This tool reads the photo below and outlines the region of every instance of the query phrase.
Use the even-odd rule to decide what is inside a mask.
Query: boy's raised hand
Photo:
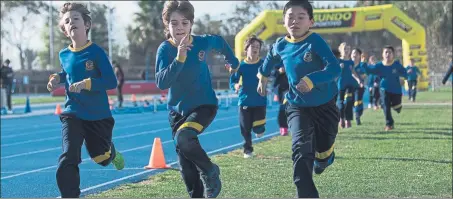
[[[84,81],[79,81],[81,82],[77,82],[70,85],[69,90],[71,92],[80,93],[82,89],[86,89],[86,82]]]
[[[178,55],[181,56],[187,56],[187,51],[192,49],[190,48],[193,47],[193,44],[190,44],[189,41],[189,34],[186,34],[181,40],[179,44],[178,45]]]
[[[51,78],[48,83],[47,86],[48,91],[51,92],[58,88],[59,83],[59,79],[58,78],[54,76],[54,77]]]
[[[311,90],[311,89],[307,83],[304,79],[301,79],[299,83],[296,85],[296,89],[302,93],[310,92]]]
[[[269,80],[266,79],[260,79],[258,83],[257,91],[259,95],[264,96],[266,96],[267,81]]]
[[[225,69],[228,70],[230,75],[235,74],[233,73],[237,72],[238,69],[232,69],[231,65],[227,63],[226,65],[225,63]]]
[[[234,87],[237,94],[239,90],[242,86],[239,84],[235,84]]]

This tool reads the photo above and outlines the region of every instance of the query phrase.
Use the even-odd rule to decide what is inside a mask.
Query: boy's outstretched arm
[[[274,45],[272,45],[264,60],[262,65],[259,67],[257,77],[261,80],[267,80],[267,78],[271,75],[272,71],[281,68],[279,67],[283,67],[282,61],[280,57],[275,51]]]
[[[240,76],[238,72],[234,73],[230,76],[230,89],[234,91],[236,91],[235,85],[239,83],[239,76]]]
[[[399,76],[404,77],[406,79],[408,78],[408,74],[407,71],[399,61],[395,61],[396,65],[397,63],[397,67],[399,75]]]
[[[316,71],[309,74],[302,78],[307,84],[310,89],[311,89],[317,85],[328,83],[333,81],[340,76],[341,72],[341,68],[338,60],[334,55],[327,43],[318,35],[314,35],[316,36],[315,40],[315,44],[313,46],[314,53],[316,53],[322,60],[325,66],[323,70]]]
[[[264,60],[263,64],[258,68],[258,72],[257,77],[259,78],[259,82],[258,86],[257,91],[261,96],[265,96],[266,94],[266,88],[268,80],[268,78],[271,74],[272,70],[278,67],[278,65],[281,65],[282,61],[280,56],[279,56],[275,50],[274,45],[276,44],[272,45]]]
[[[176,58],[172,60],[168,57],[168,53],[165,49],[165,46],[161,45],[158,49],[156,57],[156,71],[155,76],[156,80],[156,84],[159,89],[164,90],[170,88],[173,83],[177,78],[179,74],[183,68],[186,58],[187,57],[176,57]]]
[[[229,45],[221,36],[215,35],[206,35],[209,45],[215,50],[219,52],[223,55],[224,55],[225,60],[232,70],[231,72],[233,73],[237,71],[239,67],[240,62],[239,61],[236,57],[233,51]]]

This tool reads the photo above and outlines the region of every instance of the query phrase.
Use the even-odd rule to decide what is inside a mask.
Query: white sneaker
[[[263,137],[264,133],[264,132],[260,134],[255,134],[256,136],[256,138],[260,138]]]
[[[244,153],[244,158],[248,159],[246,158],[252,158],[253,157],[253,153]]]
[[[13,111],[11,110],[7,110],[7,114],[13,114]]]
[[[371,109],[372,107],[372,105],[370,104],[368,104],[368,109]]]

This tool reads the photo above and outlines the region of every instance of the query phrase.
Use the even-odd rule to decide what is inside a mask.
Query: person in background
[[[3,88],[6,90],[7,108],[8,113],[12,113],[12,103],[11,99],[13,82],[14,74],[12,67],[10,65],[10,60],[8,59],[6,59],[4,63],[3,62],[0,72],[1,70],[1,76],[0,80],[1,88]]]
[[[117,61],[113,61],[114,72],[117,79],[117,83],[118,83],[117,89],[118,103],[119,103],[118,107],[121,108],[123,103],[123,99],[122,88],[124,84],[125,80],[124,77],[124,73],[121,66]]]
[[[408,90],[409,100],[413,102],[415,102],[416,95],[417,89],[416,90],[418,75],[420,75],[420,71],[417,66],[414,65],[414,59],[410,59],[410,65],[406,67],[407,72],[408,76],[407,82],[408,84]]]

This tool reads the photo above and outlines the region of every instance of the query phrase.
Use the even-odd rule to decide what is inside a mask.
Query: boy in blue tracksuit
[[[405,68],[401,65],[399,61],[394,61],[394,48],[391,46],[385,46],[383,49],[383,61],[378,63],[375,65],[366,67],[367,73],[371,73],[377,75],[381,77],[380,86],[380,92],[382,107],[385,115],[386,123],[384,130],[387,131],[394,129],[394,121],[391,113],[391,109],[393,109],[398,113],[400,113],[402,109],[401,99],[402,97],[402,88],[400,82],[400,76],[407,78],[407,73]]]
[[[380,81],[380,77],[377,75],[372,74],[368,74],[367,85],[369,93],[369,103],[368,108],[372,108],[373,106],[374,110],[377,110],[379,108],[380,104],[380,91],[379,87]],[[370,56],[369,60],[369,64],[366,67],[373,66],[377,63],[376,62],[375,56]]]
[[[260,50],[263,42],[254,35],[246,40],[245,44],[246,58],[240,64],[238,71],[230,77],[230,87],[239,93],[239,121],[242,135],[245,142],[243,146],[244,158],[250,158],[253,156],[252,137],[252,129],[258,138],[263,136],[265,131],[266,117],[266,106],[267,98],[262,96],[257,93],[258,79],[256,75],[258,72],[258,68],[262,65],[263,61],[259,56]]]
[[[239,62],[229,45],[222,37],[215,35],[192,36],[191,32],[194,21],[194,9],[190,1],[167,1],[164,5],[162,16],[167,38],[158,48],[156,58],[156,83],[158,88],[162,90],[168,89],[168,103],[170,124],[183,179],[190,197],[217,197],[221,191],[220,170],[218,166],[212,162],[200,144],[198,137],[212,122],[218,110],[218,100],[211,84],[211,78],[206,60],[207,53],[214,49],[224,55],[226,60],[235,71],[238,67]]]
[[[339,94],[337,100],[337,106],[340,111],[340,128],[351,128],[351,121],[353,118],[354,96],[354,92],[359,86],[356,79],[355,75],[354,66],[354,62],[350,59],[351,49],[350,45],[344,42],[339,45],[339,50],[341,54],[339,61],[341,68],[341,74],[337,81],[338,91],[339,89]]]
[[[66,92],[66,100],[64,109],[60,116],[62,124],[62,134],[63,152],[60,156],[56,175],[57,184],[62,198],[75,198],[80,196],[80,177],[78,164],[81,162],[81,148],[84,141],[88,152],[93,161],[102,166],[106,166],[111,163],[119,170],[124,169],[124,160],[121,154],[115,148],[112,141],[112,131],[115,123],[110,110],[106,91],[117,87],[117,80],[110,62],[106,54],[102,48],[88,40],[87,36],[91,26],[91,22],[90,13],[85,6],[79,3],[65,3],[60,10],[60,28],[65,35],[71,39],[72,43],[66,48],[60,51],[59,58],[61,63],[62,71],[51,75],[47,87],[51,92],[57,88],[60,83],[64,83]]]
[[[354,70],[356,74],[357,78],[356,80],[359,85],[355,90],[355,92],[354,97],[355,95],[354,104],[354,110],[355,114],[356,122],[357,125],[361,125],[361,116],[363,113],[363,95],[365,91],[364,83],[366,71],[365,73],[366,62],[361,62],[362,55],[362,51],[358,48],[354,48],[352,51],[351,56],[352,61],[353,59],[354,65]]]
[[[406,67],[407,72],[408,76],[407,80],[408,86],[408,90],[409,100],[412,100],[410,101],[415,102],[416,94],[417,90],[416,86],[417,86],[418,75],[422,74],[420,72],[420,71],[417,66],[414,65],[414,59],[410,59],[410,65]]]
[[[259,70],[258,75],[260,79],[257,90],[262,96],[266,96],[266,85],[271,72],[275,67],[283,63],[289,82],[290,87],[289,92],[285,95],[287,116],[289,129],[292,135],[292,156],[294,173],[293,179],[297,189],[297,197],[308,197],[312,198],[320,197],[313,180],[313,171],[318,174],[322,173],[327,166],[333,163],[334,157],[334,142],[338,132],[339,112],[335,104],[335,99],[338,91],[335,80],[340,74],[341,70],[338,61],[325,41],[316,33],[309,30],[314,23],[313,16],[313,6],[307,1],[289,1],[284,7],[283,11],[284,19],[284,26],[289,34],[278,39],[272,46]]]

